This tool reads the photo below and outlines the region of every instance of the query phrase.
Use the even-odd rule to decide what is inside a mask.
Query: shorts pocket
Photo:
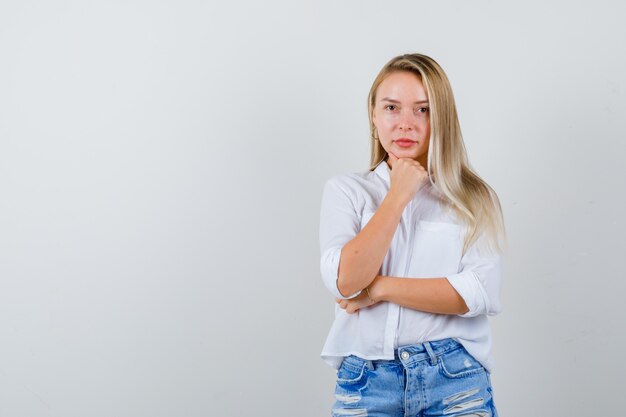
[[[344,388],[353,390],[361,387],[366,383],[368,369],[366,360],[360,358],[354,355],[349,355],[351,356],[345,357],[337,371],[337,385]]]
[[[440,373],[447,378],[463,378],[480,374],[486,373],[486,370],[479,361],[478,361],[463,347],[461,347],[452,351],[444,353],[439,359],[438,364]]]

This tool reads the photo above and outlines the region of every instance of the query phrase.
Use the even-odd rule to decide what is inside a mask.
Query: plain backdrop
[[[336,373],[318,357],[333,319],[334,299],[322,284],[319,268],[319,211],[322,185],[330,176],[369,168],[369,141],[366,95],[379,69],[396,54],[416,52],[427,54],[440,63],[452,83],[470,163],[501,197],[510,246],[504,258],[503,313],[491,319],[496,366],[492,375],[495,402],[502,416],[587,416],[619,413],[626,362],[620,359],[624,344],[624,282],[626,93],[626,7],[622,1],[261,1],[0,1],[0,417],[330,416]]]

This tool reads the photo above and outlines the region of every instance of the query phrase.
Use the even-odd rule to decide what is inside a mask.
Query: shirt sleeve
[[[483,314],[493,316],[501,312],[500,292],[502,277],[502,268],[501,255],[486,248],[485,242],[486,236],[482,235],[471,245],[461,259],[460,272],[445,277],[465,301],[469,311],[458,316],[465,317],[473,317]]]
[[[363,290],[347,296],[342,295],[337,286],[339,264],[342,247],[355,237],[360,230],[360,222],[349,190],[339,184],[335,176],[325,183],[323,190],[320,214],[320,227],[319,231],[321,259],[320,264],[321,275],[325,285],[334,296],[341,299],[350,299],[358,296]]]

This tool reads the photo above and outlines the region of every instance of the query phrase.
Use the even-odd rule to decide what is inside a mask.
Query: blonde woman
[[[335,319],[321,353],[322,359],[337,370],[333,416],[497,416],[490,376],[493,369],[492,340],[488,318],[500,312],[501,254],[504,250],[504,223],[499,200],[494,190],[472,170],[467,158],[450,83],[442,68],[430,57],[420,54],[405,54],[392,59],[381,69],[367,97],[371,136],[371,165],[368,171],[333,176],[324,185],[320,218],[321,271],[324,284],[336,298]]]

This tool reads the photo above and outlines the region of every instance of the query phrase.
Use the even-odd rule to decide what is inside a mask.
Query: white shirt
[[[495,365],[491,353],[492,336],[487,318],[500,312],[501,258],[499,254],[482,249],[485,242],[484,234],[462,255],[464,229],[453,212],[430,182],[426,182],[405,208],[379,272],[382,275],[414,279],[445,277],[465,301],[470,311],[464,314],[437,314],[410,309],[391,302],[384,301],[350,314],[335,303],[335,318],[321,353],[322,359],[331,366],[338,368],[344,356],[353,354],[365,359],[394,359],[394,349],[404,345],[451,338],[456,340],[491,373]],[[389,191],[390,183],[390,168],[384,160],[374,170],[333,176],[324,184],[320,216],[321,273],[324,284],[335,297],[346,299],[358,296],[362,290],[348,296],[342,296],[337,287],[337,275],[342,247],[356,236],[373,215]]]

